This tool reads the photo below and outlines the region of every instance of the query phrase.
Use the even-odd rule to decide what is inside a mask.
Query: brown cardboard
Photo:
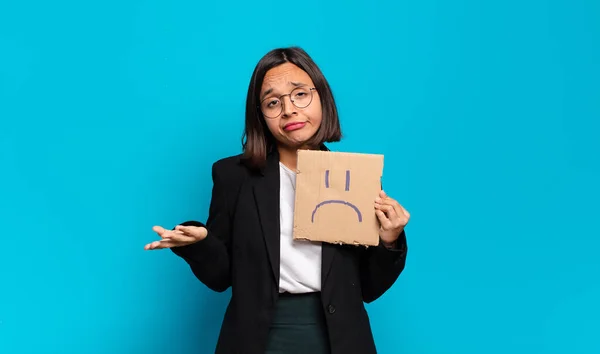
[[[324,151],[300,150],[298,153],[293,238],[299,240],[321,241],[329,243],[374,246],[379,245],[379,222],[375,213],[374,203],[381,190],[381,179],[383,171],[383,155]]]

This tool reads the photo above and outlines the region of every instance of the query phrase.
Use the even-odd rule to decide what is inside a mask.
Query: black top
[[[276,151],[269,155],[266,167],[259,173],[253,173],[242,163],[240,155],[224,158],[212,165],[213,190],[207,222],[187,221],[181,225],[206,226],[208,233],[205,239],[191,245],[172,248],[173,252],[183,258],[190,266],[196,277],[210,289],[221,292],[232,286],[232,297],[226,311],[215,353],[224,353],[264,354],[273,309],[278,297],[280,249],[279,215],[279,157]],[[322,243],[322,280],[321,297],[329,334],[332,354],[352,353],[369,354],[376,352],[368,316],[363,303],[375,300],[391,287],[404,268],[407,252],[406,236],[402,231],[395,249],[388,249],[381,244],[375,247],[368,247]]]

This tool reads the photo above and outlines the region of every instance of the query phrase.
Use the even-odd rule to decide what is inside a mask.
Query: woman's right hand
[[[153,229],[161,238],[161,240],[152,242],[144,246],[144,250],[151,250],[176,247],[184,246],[192,244],[202,240],[207,236],[207,230],[205,227],[195,226],[187,226],[177,225],[175,230],[168,230],[160,226],[154,226]]]

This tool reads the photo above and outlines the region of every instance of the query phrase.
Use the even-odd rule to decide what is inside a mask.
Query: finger
[[[380,221],[381,225],[384,230],[387,230],[392,228],[392,223],[386,216],[384,212],[380,210],[377,210],[375,211],[379,221]]]
[[[397,215],[396,210],[393,206],[389,205],[381,205],[381,209],[386,215],[391,223],[390,228],[394,228],[394,229],[402,226],[406,224],[407,222],[407,218],[402,213]]]
[[[173,242],[172,241],[162,240],[160,241],[155,241],[145,245],[144,249],[147,250],[154,250],[166,248],[169,246],[169,242]]]
[[[391,205],[395,209],[396,213],[400,216],[404,216],[408,219],[409,215],[405,208],[395,200],[391,198],[388,197],[384,202],[384,204]]]
[[[406,209],[394,199],[388,197],[384,202],[384,204],[393,206],[396,212],[399,216],[403,216],[409,219],[410,215]]]
[[[175,228],[175,230],[184,233],[182,234],[190,235],[194,235],[194,232],[192,228],[185,226],[181,225],[177,225]]]
[[[386,216],[384,212],[380,210],[376,210],[376,214],[383,230],[388,230],[392,228],[392,222]]]
[[[405,215],[400,204],[396,201],[390,198],[389,198],[385,200],[386,205],[390,205],[398,216],[402,216],[404,217]]]
[[[196,239],[192,236],[183,232],[176,230],[174,231],[168,231],[164,234],[166,239],[175,240],[173,241],[180,242],[192,242]]]
[[[160,226],[153,226],[152,230],[158,234],[162,236],[167,230]]]
[[[189,236],[191,236],[197,239],[201,238],[207,234],[204,234],[208,231],[203,227],[198,227],[192,226],[192,227],[180,225],[176,225],[176,230],[180,231]]]
[[[171,237],[171,233],[173,233],[169,230],[164,229],[160,230],[160,229],[156,231],[162,239],[167,239]]]
[[[409,218],[410,214],[407,212],[405,208],[394,199],[386,195],[386,196],[382,198],[377,198],[381,201],[378,202],[380,203],[393,206],[396,212],[399,216],[403,215]]]
[[[153,226],[153,231],[157,232],[161,238],[172,238],[174,235],[174,233],[178,234],[182,234],[182,232],[178,231],[168,230],[163,228],[159,226],[155,226],[154,228]]]
[[[181,225],[176,225],[175,229],[176,231],[183,232],[185,234],[190,234],[194,232],[189,227]]]
[[[398,218],[398,215],[393,207],[393,206],[385,204],[375,203],[375,208],[384,212],[389,219],[393,220]]]
[[[160,235],[163,238],[167,238],[171,234],[174,232],[181,234],[182,232],[180,231],[168,230],[160,226],[155,226],[151,229],[153,229],[153,231]]]
[[[398,203],[395,203],[399,206],[395,209],[395,205],[384,204],[380,204],[376,203],[376,209],[381,210],[385,213],[389,220],[391,224],[387,225],[388,229],[397,229],[404,226],[408,223],[408,217],[400,210],[399,214],[396,210],[401,208]]]
[[[155,241],[146,245],[145,245],[144,249],[147,250],[155,250],[169,248],[181,245],[183,244],[169,239],[164,239],[160,241]]]
[[[168,230],[163,228],[159,226],[156,226],[152,229],[159,234],[162,239],[170,239],[175,240],[179,242],[188,242],[192,240],[189,236],[184,234],[183,232],[175,230]]]
[[[398,205],[401,209],[402,212],[408,220],[410,218],[410,214],[402,205],[398,204]]]
[[[176,236],[182,233],[178,232],[177,233],[177,234],[171,230],[169,230],[159,227],[157,227],[155,231],[157,231],[157,232],[161,238],[161,239],[166,240],[172,239],[176,237],[178,237]]]

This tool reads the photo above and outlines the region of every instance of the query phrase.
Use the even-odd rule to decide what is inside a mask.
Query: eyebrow
[[[263,100],[265,97],[273,92],[273,88],[269,88],[261,95],[260,100]],[[307,86],[307,84],[300,82],[290,82],[288,83],[292,85],[295,87],[300,87]]]

